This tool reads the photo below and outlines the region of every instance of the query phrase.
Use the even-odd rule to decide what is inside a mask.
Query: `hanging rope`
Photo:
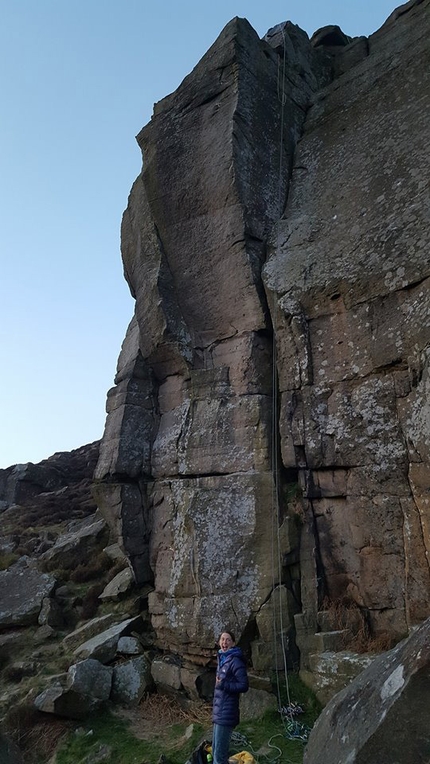
[[[273,483],[272,504],[272,528],[276,526],[276,551],[278,590],[279,594],[278,613],[276,611],[276,598],[274,598],[274,615],[273,622],[275,651],[277,643],[278,625],[282,651],[285,687],[288,704],[282,707],[278,660],[276,655],[276,666],[278,706],[283,724],[285,737],[291,740],[298,740],[306,744],[311,729],[305,724],[301,724],[294,717],[303,712],[303,708],[298,704],[291,701],[288,675],[287,656],[287,646],[285,642],[285,634],[283,618],[282,595],[282,573],[280,527],[281,518],[279,508],[280,487],[279,472],[279,458],[280,450],[278,420],[279,419],[277,365],[276,320],[277,305],[275,285],[272,294],[272,309],[273,331],[272,354],[272,460]],[[281,28],[283,43],[282,66],[279,56],[278,61],[277,90],[281,113],[280,118],[279,162],[278,175],[278,216],[276,230],[276,251],[278,263],[280,254],[280,223],[283,211],[283,185],[284,164],[283,160],[284,150],[284,134],[286,95],[285,89],[286,75],[286,45],[284,29]],[[275,554],[274,533],[272,529],[272,568],[273,592],[275,587]]]
[[[272,591],[275,591],[276,580],[275,569],[275,559],[277,560],[278,604],[274,596],[274,610],[273,625],[276,660],[276,670],[278,701],[279,709],[282,705],[279,675],[278,655],[276,647],[278,643],[278,634],[280,635],[286,691],[289,705],[291,705],[289,686],[282,604],[282,589],[281,584],[282,576],[279,499],[280,490],[279,471],[279,447],[278,424],[279,417],[278,402],[277,357],[276,330],[276,295],[273,289],[272,310],[273,330],[272,353],[272,466],[273,479],[272,500]],[[286,96],[285,90],[286,72],[286,48],[284,31],[281,27],[283,46],[282,65],[278,56],[277,89],[280,110],[279,162],[278,167],[278,215],[276,231],[276,239],[277,255],[279,255],[280,238],[279,233],[283,199],[283,183],[284,163],[283,159],[284,149],[284,131]],[[276,529],[276,550],[275,547],[275,527]]]

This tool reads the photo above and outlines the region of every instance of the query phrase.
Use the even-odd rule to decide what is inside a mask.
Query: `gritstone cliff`
[[[114,388],[108,394],[106,427],[96,471],[96,500],[131,561],[137,583],[154,587],[147,601],[158,646],[204,664],[218,631],[228,624],[250,647],[254,669],[270,670],[278,652],[273,636],[273,617],[293,656],[294,639],[301,649],[301,669],[308,669],[319,644],[316,636],[335,627],[322,622],[340,606],[371,635],[398,639],[429,614],[430,305],[429,300],[429,1],[415,0],[398,9],[372,37],[349,38],[336,26],[321,30],[311,39],[290,21],[273,28],[262,41],[245,19],[233,19],[177,91],[155,105],[153,117],[137,137],[144,165],[132,188],[122,224],[122,253],[125,275],[137,305],[120,354]]]

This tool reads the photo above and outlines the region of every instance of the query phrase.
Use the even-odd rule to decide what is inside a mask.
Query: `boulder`
[[[182,686],[181,677],[181,667],[176,662],[160,659],[156,659],[152,661],[151,668],[152,677],[156,685],[169,689],[180,690]]]
[[[196,700],[200,699],[211,700],[213,695],[215,680],[215,674],[214,670],[197,667],[191,665],[181,666],[180,671],[180,681],[183,688],[191,699]]]
[[[114,667],[111,699],[115,703],[126,705],[138,705],[143,696],[154,686],[154,681],[151,672],[151,665],[148,659],[144,655],[121,663]]]
[[[136,637],[128,636],[124,636],[119,638],[117,648],[117,653],[125,655],[137,655],[142,652],[143,652],[143,648],[140,642]]]
[[[334,764],[394,764],[411,764],[415,762],[428,762],[430,753],[430,735],[428,721],[428,710],[430,702],[430,617],[406,639],[392,650],[377,657],[351,684],[332,699],[321,714],[311,734],[305,751],[304,764],[326,764],[327,760]]]
[[[269,710],[276,710],[277,706],[277,700],[273,693],[261,689],[257,689],[250,687],[248,692],[240,695],[240,713],[242,721],[261,718],[264,713]]]
[[[103,518],[93,515],[88,518],[82,523],[78,529],[66,533],[59,537],[53,546],[47,551],[41,555],[41,559],[53,569],[54,567],[63,568],[68,568],[76,566],[89,559],[95,551],[99,551],[106,542],[109,534],[107,525]]]
[[[55,578],[49,574],[40,572],[29,558],[23,557],[8,569],[0,572],[0,627],[23,626],[37,623],[44,599],[53,592],[56,582]]]
[[[86,659],[70,667],[68,673],[67,688],[84,695],[89,695],[100,700],[106,700],[110,695],[112,671],[111,667],[105,667],[98,661],[91,659]]]
[[[87,641],[105,631],[105,630],[113,625],[117,625],[119,617],[117,613],[110,613],[96,617],[83,624],[76,629],[65,636],[63,640],[63,644],[68,650],[72,650]]]
[[[16,661],[9,663],[7,668],[8,678],[16,682],[20,681],[22,678],[36,675],[40,667],[39,662],[34,660],[27,660],[23,661]]]
[[[62,626],[64,622],[61,609],[58,603],[55,599],[49,597],[43,600],[42,605],[38,618],[38,622],[40,626],[48,625],[53,628]]]
[[[118,543],[113,543],[106,547],[103,550],[112,560],[116,562],[120,560],[126,564],[126,557],[120,547]]]
[[[94,750],[90,751],[84,758],[81,762],[81,764],[103,764],[103,762],[107,762],[112,761],[113,750],[111,746],[106,744],[100,743],[101,744],[96,744]]]
[[[35,632],[33,636],[33,640],[36,645],[41,644],[54,637],[56,633],[54,629],[48,624],[44,624],[38,628]]]
[[[326,704],[335,694],[349,685],[354,678],[370,665],[375,658],[375,655],[359,654],[345,650],[330,651],[323,649],[319,652],[312,653],[309,657],[309,669],[300,669],[300,677],[305,684],[311,688],[322,705]]]
[[[129,635],[132,631],[140,631],[143,626],[141,616],[128,619],[111,627],[103,632],[86,641],[74,650],[74,655],[81,659],[88,658],[93,658],[103,663],[109,663],[116,655],[120,637]]]
[[[16,655],[16,652],[26,645],[28,641],[29,630],[25,628],[23,629],[12,629],[0,634],[0,661]]]
[[[312,45],[316,48],[322,46],[330,48],[340,48],[346,46],[351,42],[351,38],[344,34],[338,25],[328,25],[315,31],[310,40]]]
[[[5,537],[1,536],[0,539],[0,554],[6,556],[11,555],[15,550],[17,546],[17,541],[13,539],[9,536]],[[1,504],[0,506],[0,513],[1,511]]]
[[[127,567],[121,571],[108,583],[99,597],[102,601],[107,600],[118,601],[128,593],[134,584],[133,572]]]
[[[57,684],[50,687],[36,697],[34,703],[37,709],[44,712],[75,719],[85,719],[87,715],[99,709],[104,702],[108,700],[111,692],[113,669],[103,665],[98,661],[90,658],[73,665],[69,668],[65,685]]]

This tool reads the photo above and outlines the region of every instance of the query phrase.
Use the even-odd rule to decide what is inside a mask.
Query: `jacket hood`
[[[218,650],[218,660],[219,666],[223,666],[226,662],[230,661],[234,656],[244,662],[244,657],[241,648],[235,646],[226,651]]]
[[[236,655],[237,656],[243,657],[242,651],[240,647],[236,646],[233,647],[226,651],[218,650],[219,655],[224,655],[225,657],[230,656]]]

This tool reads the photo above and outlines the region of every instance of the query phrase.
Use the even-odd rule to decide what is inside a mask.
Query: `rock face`
[[[56,583],[55,578],[46,573],[41,573],[31,562],[28,558],[23,557],[6,571],[0,571],[0,628],[36,624],[42,609],[43,602],[52,592]]]
[[[319,598],[348,599],[364,609],[374,631],[402,635],[429,613],[429,355],[430,323],[428,235],[429,207],[428,187],[429,157],[424,137],[429,116],[428,81],[428,3],[415,3],[394,23],[388,23],[369,39],[369,55],[317,95],[309,111],[295,159],[290,195],[278,229],[279,239],[265,267],[265,283],[276,306],[275,321],[279,364],[281,448],[285,467],[298,470],[304,494],[307,522],[311,525],[315,544],[315,577],[319,583]],[[314,591],[302,605],[311,612],[319,607]]]
[[[14,465],[0,471],[0,512],[4,513],[2,517],[2,524],[7,524],[10,516],[19,513],[22,517],[22,526],[40,523],[43,518],[49,519],[49,523],[53,523],[56,517],[60,520],[84,517],[94,512],[96,508],[90,490],[92,478],[99,454],[99,440],[70,452],[59,452],[37,464],[30,463]]]
[[[123,542],[138,581],[155,583],[149,606],[160,643],[173,649],[202,655],[212,650],[215,636],[227,622],[242,632],[272,592],[270,517],[274,490],[271,468],[270,442],[272,394],[270,319],[260,274],[265,255],[267,232],[278,205],[277,163],[281,113],[277,96],[277,55],[259,38],[245,20],[234,19],[178,91],[158,105],[152,121],[137,137],[144,154],[144,171],[133,186],[122,229],[122,248],[126,274],[136,301],[136,315],[131,324],[120,356],[116,385],[107,398],[109,413],[96,473],[98,503]],[[291,120],[284,134],[298,136],[304,110],[292,100]],[[303,102],[298,77],[293,92]],[[263,141],[254,145],[255,132]]]
[[[305,764],[326,764],[328,753],[331,764],[370,764],[377,761],[381,764],[391,764],[395,762],[428,762],[430,754],[430,733],[428,723],[428,705],[430,701],[430,618],[410,636],[391,651],[379,657],[347,688],[335,696],[320,716],[310,736],[304,758]]]
[[[289,22],[274,28],[261,41],[245,19],[233,19],[177,91],[155,106],[153,118],[138,136],[144,167],[132,188],[121,228],[124,272],[137,305],[121,351],[114,388],[108,393],[108,415],[97,468],[94,496],[129,559],[137,582],[154,585],[147,602],[159,645],[198,663],[207,659],[218,631],[229,626],[251,647],[254,669],[271,669],[278,653],[268,621],[279,619],[277,630],[292,647],[295,615],[302,666],[309,669],[322,609],[340,605],[356,608],[369,634],[399,638],[429,613],[429,475],[430,417],[429,398],[428,187],[428,0],[414,1],[399,9],[374,36],[350,40],[337,26],[318,31],[313,40]]]

